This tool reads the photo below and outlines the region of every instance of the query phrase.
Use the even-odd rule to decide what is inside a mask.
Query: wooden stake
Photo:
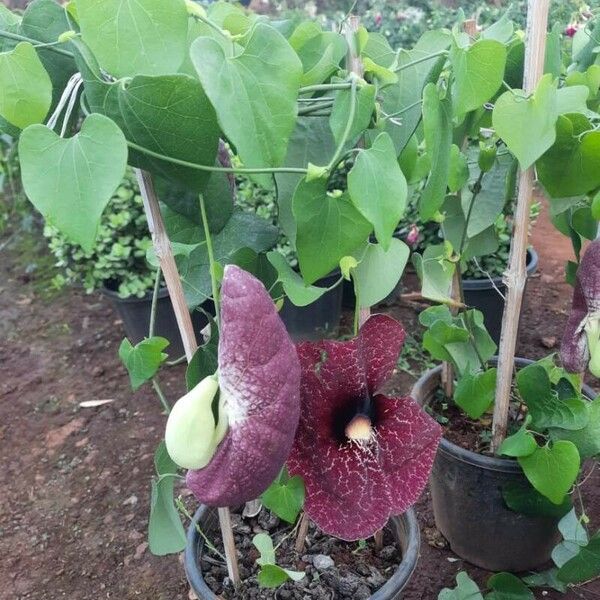
[[[187,361],[191,360],[198,346],[190,314],[186,304],[183,290],[169,238],[161,215],[157,197],[149,173],[139,169],[135,170],[143,202],[146,216],[154,247],[168,290],[186,355]],[[240,581],[237,557],[231,522],[229,508],[219,508],[218,512],[227,563],[229,577],[235,586],[239,585]]]
[[[301,520],[298,531],[295,544],[295,550],[298,554],[302,553],[304,549],[305,541],[308,531],[309,524],[310,520],[305,511],[302,515]]]
[[[507,290],[500,342],[496,393],[492,431],[492,450],[496,452],[506,435],[514,360],[522,301],[526,278],[526,256],[530,215],[530,207],[534,184],[534,167],[519,173],[517,203],[514,218],[513,234],[508,268],[504,275],[504,280]],[[533,93],[543,73],[549,4],[549,0],[528,0],[528,7],[524,86],[525,93]]]

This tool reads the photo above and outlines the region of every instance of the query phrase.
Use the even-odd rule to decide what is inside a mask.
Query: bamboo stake
[[[495,404],[492,431],[492,450],[496,452],[506,435],[512,381],[512,377],[520,314],[526,277],[526,256],[531,202],[535,175],[533,166],[519,174],[517,201],[508,269],[504,275],[507,291],[501,331]],[[543,73],[549,4],[549,0],[528,0],[528,9],[525,66],[524,73],[524,91],[530,94],[534,91]]]
[[[146,216],[154,247],[171,300],[188,363],[191,360],[198,346],[189,310],[188,310],[169,238],[161,215],[157,197],[149,173],[139,169],[135,170],[143,202]],[[227,563],[229,577],[236,588],[240,581],[238,563],[229,509],[225,507],[218,509],[219,519]]]

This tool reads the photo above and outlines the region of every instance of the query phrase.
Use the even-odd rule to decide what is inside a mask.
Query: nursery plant
[[[114,210],[111,200],[129,164],[135,169],[154,246],[146,258],[161,269],[176,311],[189,364],[186,380],[190,390],[170,411],[164,443],[157,448],[149,527],[150,550],[158,554],[181,551],[186,539],[173,495],[179,467],[188,469],[187,483],[199,500],[218,509],[231,584],[240,585],[229,507],[256,500],[265,491],[264,503],[282,514],[288,489],[305,489],[305,513],[329,533],[350,540],[371,536],[414,503],[426,482],[440,434],[439,426],[411,400],[377,395],[396,362],[403,337],[402,327],[387,317],[374,317],[360,326],[359,313],[387,295],[396,284],[408,259],[408,246],[392,237],[405,209],[407,185],[397,157],[419,122],[421,89],[441,70],[450,34],[429,35],[416,50],[396,52],[362,28],[346,26],[346,35],[323,31],[313,23],[271,23],[224,2],[212,4],[208,12],[192,2],[146,0],[133,6],[123,0],[99,3],[79,0],[64,7],[50,0],[35,0],[21,16],[1,8],[0,112],[3,129],[18,137],[23,185],[28,196],[50,225],[87,252],[94,247],[102,217]],[[294,347],[276,312],[282,301],[308,305],[327,290],[313,284],[335,269],[354,283],[358,301],[354,340]],[[321,477],[300,433],[311,427],[311,393],[326,393],[332,421],[321,440],[338,472],[361,498],[378,506],[374,511],[360,510],[360,502]],[[266,220],[233,205],[229,175],[236,173],[277,194],[278,222],[299,257],[297,272],[274,247],[279,230]],[[135,388],[151,380],[167,412],[171,407],[155,376],[166,357],[167,340],[155,335],[152,317],[147,338],[135,345],[125,339],[119,352]],[[187,310],[211,298],[216,312],[208,341],[198,348]],[[390,86],[402,95],[387,108],[411,117],[388,128],[390,117],[379,110],[379,93]],[[259,581],[266,585],[282,575],[265,549]],[[225,141],[234,166],[224,166],[217,154]],[[406,98],[400,78],[410,73],[413,83]],[[352,167],[341,178],[336,171],[352,157]],[[368,477],[352,478],[351,469],[364,469]],[[289,457],[289,476],[280,471]],[[161,276],[154,283],[155,306]],[[326,489],[330,495],[325,504],[320,499]],[[331,382],[320,390],[324,376]],[[306,382],[318,371],[318,381]]]
[[[397,360],[404,336],[402,327],[391,318],[365,313],[394,289],[408,260],[409,247],[393,235],[405,212],[411,170],[417,165],[419,144],[427,175],[418,203],[422,219],[441,221],[449,234],[442,244],[427,248],[415,265],[423,279],[423,295],[462,311],[465,303],[448,288],[466,254],[476,255],[502,209],[477,206],[487,175],[511,154],[523,168],[563,150],[554,133],[564,114],[583,113],[587,121],[576,120],[579,136],[568,148],[581,154],[594,134],[587,102],[590,86],[556,84],[560,73],[551,70],[531,96],[519,90],[522,41],[507,17],[471,38],[459,24],[452,30],[428,31],[412,49],[392,49],[381,34],[370,33],[349,17],[338,31],[323,31],[315,22],[272,22],[220,1],[207,9],[183,0],[104,1],[74,0],[63,7],[52,0],[35,0],[21,16],[0,7],[0,112],[2,129],[18,138],[23,187],[30,200],[50,225],[88,252],[93,246],[102,219],[129,163],[135,169],[154,246],[147,259],[161,269],[175,309],[188,362],[188,393],[172,407],[155,378],[166,356],[167,341],[155,335],[152,318],[147,338],[135,345],[125,339],[119,351],[135,388],[151,380],[169,414],[165,438],[156,451],[149,529],[150,550],[158,554],[180,551],[187,543],[178,511],[189,514],[182,500],[172,498],[180,468],[187,469],[186,482],[198,500],[217,509],[230,582],[216,585],[228,594],[241,584],[229,508],[244,504],[251,515],[258,498],[279,517],[297,525],[297,548],[302,548],[309,521],[342,540],[377,539],[389,518],[398,532],[402,522],[398,517],[416,501],[428,478],[441,434],[440,426],[410,398],[393,398],[379,393]],[[301,306],[314,302],[328,289],[314,284],[334,270],[353,283],[357,300],[353,339],[293,345],[276,311],[282,301]],[[489,371],[476,372],[481,351],[487,361],[495,351],[475,310],[452,315],[446,307],[429,312],[430,330],[449,329],[466,353],[447,352],[474,382],[490,379]],[[278,225],[234,205],[229,177],[235,173],[277,194]],[[294,568],[275,565],[275,547],[262,537],[253,541],[260,553],[256,583],[269,587],[302,577]],[[215,317],[200,348],[187,311],[209,299],[215,304]],[[474,181],[462,148],[464,137],[491,125],[495,135],[482,137]],[[275,249],[281,229],[297,255],[298,271]],[[589,195],[600,183],[593,168],[578,191]],[[547,171],[541,182],[552,191],[553,172]],[[535,135],[526,144],[520,118]],[[194,518],[191,531],[204,535],[202,523]],[[553,502],[559,494],[537,483]],[[221,551],[212,540],[203,538],[206,549]],[[453,320],[465,320],[466,336]],[[576,64],[587,70],[584,57],[577,55]],[[551,421],[547,430],[569,428]],[[508,64],[514,65],[511,80],[506,82]],[[400,593],[392,577],[389,592]],[[218,152],[232,159],[225,167]]]

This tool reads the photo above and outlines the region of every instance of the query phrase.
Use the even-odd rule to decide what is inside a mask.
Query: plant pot
[[[557,526],[559,518],[528,516],[508,509],[503,499],[502,490],[511,485],[530,485],[516,459],[509,459],[485,456],[460,447],[442,437],[434,463],[430,479],[430,487],[436,526],[448,541],[453,552],[470,563],[490,571],[522,572],[535,569],[549,560],[552,550],[560,538]],[[429,404],[440,385],[442,367],[439,366],[424,373],[414,386],[412,394],[416,401],[424,407]],[[516,358],[516,367],[523,367],[534,361]],[[593,398],[595,393],[586,385],[583,390],[586,396]]]
[[[343,288],[341,284],[327,292],[314,302],[306,306],[300,307],[296,306],[289,301],[285,302],[279,314],[283,321],[291,337],[296,341],[320,339],[332,333],[337,329],[341,317]],[[331,287],[340,277],[340,272],[336,271],[317,281],[314,285],[320,287]]]
[[[481,311],[484,316],[484,322],[490,335],[497,345],[499,344],[505,300],[500,294],[505,296],[506,292],[506,288],[501,276],[490,279],[489,278],[481,279],[463,279],[462,284],[466,304]],[[534,249],[530,248],[527,253],[527,259],[526,268],[528,277],[537,270],[538,260],[538,256]]]
[[[136,344],[148,336],[152,302],[152,294],[148,294],[141,298],[134,297],[120,298],[116,292],[105,287],[100,291],[109,298],[121,318],[126,335],[132,344]],[[159,291],[155,324],[155,335],[168,339],[170,343],[165,351],[171,359],[176,359],[185,354],[174,312],[167,289],[165,288]],[[191,313],[193,327],[197,337],[200,338],[200,332],[209,322],[204,314],[196,310]],[[214,314],[214,308],[211,302],[206,302],[202,307],[209,313]]]
[[[402,553],[402,560],[398,567],[389,580],[369,598],[375,600],[396,600],[402,598],[402,591],[406,586],[416,567],[419,556],[420,546],[420,533],[415,511],[411,509],[399,517],[392,517],[386,526],[392,534]],[[200,529],[206,534],[210,532],[218,532],[218,515],[216,509],[201,506],[196,512],[188,529],[184,561],[186,574],[189,584],[199,600],[218,600],[218,598],[206,584],[200,566],[200,562],[204,547],[204,539],[195,526],[200,524]]]

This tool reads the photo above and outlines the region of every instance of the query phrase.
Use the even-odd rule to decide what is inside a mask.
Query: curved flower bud
[[[217,378],[210,376],[204,379],[189,392],[176,402],[171,411],[168,418],[165,435],[165,442],[169,455],[176,464],[183,468],[196,469],[206,466],[214,454],[216,448],[223,436],[222,427],[218,433],[212,409],[212,402],[219,389]],[[226,415],[219,412],[219,420],[226,424]]]
[[[221,293],[220,337],[218,353],[218,374],[220,390],[220,402],[227,412],[228,429],[210,461],[204,468],[187,472],[187,484],[200,501],[209,506],[235,506],[256,498],[273,482],[288,456],[298,424],[300,407],[299,398],[300,368],[296,351],[272,300],[260,281],[236,266],[228,265],[225,270]]]
[[[589,365],[590,371],[596,376],[600,376],[600,240],[596,240],[590,244],[582,260],[577,273],[571,312],[564,332],[561,347],[561,357],[564,368],[569,372],[578,373],[584,372]]]

